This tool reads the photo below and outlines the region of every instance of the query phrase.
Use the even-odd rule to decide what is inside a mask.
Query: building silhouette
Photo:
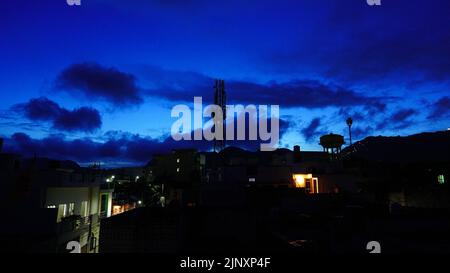
[[[72,161],[53,160],[45,158],[23,158],[16,154],[0,153],[0,179],[2,183],[0,198],[2,205],[9,208],[3,216],[9,221],[0,227],[0,239],[2,246],[11,251],[26,252],[68,252],[67,247],[68,242],[73,241],[80,243],[81,252],[97,252],[100,226],[100,219],[111,215],[112,194],[113,190],[106,185],[104,177],[99,169],[82,168]]]

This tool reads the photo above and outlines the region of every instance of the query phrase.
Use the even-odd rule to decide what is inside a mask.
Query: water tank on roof
[[[320,145],[327,149],[330,148],[340,148],[344,143],[344,138],[342,135],[334,134],[330,133],[332,134],[325,135],[321,137],[320,138]]]

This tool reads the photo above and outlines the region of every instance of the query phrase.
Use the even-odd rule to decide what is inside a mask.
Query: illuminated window
[[[57,222],[60,222],[62,218],[64,218],[66,215],[66,206],[67,208],[66,204],[60,204],[58,207]]]
[[[74,213],[75,204],[73,203],[69,203],[68,215],[73,215]]]
[[[180,168],[178,168],[177,167],[176,172],[179,172],[180,170]]]
[[[317,177],[313,177],[312,174],[293,174],[293,178],[295,185],[296,188],[305,188],[306,192],[309,193],[319,193],[319,186],[318,179]]]
[[[82,201],[81,204],[81,208],[80,213],[82,217],[87,217],[88,215],[88,201]]]
[[[113,209],[112,215],[117,215],[115,214],[123,213],[124,211],[124,206],[119,205],[115,205],[114,204]]]
[[[438,175],[438,183],[440,184],[444,184],[445,183],[445,179],[444,175]]]
[[[312,178],[312,174],[294,174],[293,177],[295,184],[296,187],[299,188],[305,188],[306,184],[305,180],[307,179],[311,179]]]
[[[180,162],[180,158],[177,158],[176,161],[178,164]]]
[[[257,180],[254,178],[249,178],[249,182],[255,182]]]

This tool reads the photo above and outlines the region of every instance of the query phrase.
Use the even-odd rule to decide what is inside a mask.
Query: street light
[[[353,121],[351,117],[347,118],[346,122],[349,128],[349,133],[350,143],[350,147],[352,144],[352,138],[351,131],[351,127],[353,123]]]

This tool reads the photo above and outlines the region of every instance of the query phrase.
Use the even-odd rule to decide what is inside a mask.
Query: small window
[[[69,206],[68,215],[74,215],[75,204],[73,203],[69,203]]]
[[[88,202],[86,201],[82,201],[81,204],[81,208],[80,215],[83,217],[87,217],[88,215]]]
[[[177,168],[176,171],[177,173],[180,172],[180,168]]]
[[[66,204],[60,204],[58,207],[57,222],[60,222],[62,218],[64,218],[66,215],[66,206],[67,208]]]
[[[444,175],[438,175],[438,184],[444,184],[445,183],[445,179]]]
[[[256,180],[256,179],[252,177],[253,178],[249,178],[249,182],[255,182]]]
[[[180,158],[177,158],[176,161],[178,163],[180,163]]]

